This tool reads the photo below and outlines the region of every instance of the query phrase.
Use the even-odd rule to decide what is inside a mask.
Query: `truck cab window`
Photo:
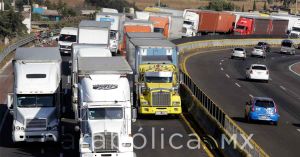
[[[122,119],[123,117],[123,112],[122,108],[118,107],[112,107],[108,108],[89,108],[88,112],[89,116],[89,119],[92,120],[110,119]]]
[[[172,81],[172,77],[153,77],[147,76],[146,78],[145,76],[145,81],[148,83],[171,83]]]
[[[35,95],[23,94],[21,95],[17,95],[17,106],[20,107],[54,107],[55,103],[55,99],[54,95]]]
[[[61,34],[59,38],[59,41],[73,42],[76,42],[76,35],[69,35]]]

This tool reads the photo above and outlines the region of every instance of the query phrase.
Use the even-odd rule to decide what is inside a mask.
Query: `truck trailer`
[[[182,31],[184,35],[184,37],[188,37],[195,36],[211,34],[228,34],[233,33],[233,31],[235,24],[235,15],[227,12],[208,11],[204,10],[186,10],[184,13],[184,18]]]
[[[179,82],[178,59],[178,54],[176,50],[176,46],[168,40],[152,39],[132,39],[130,42],[134,45],[134,49],[128,49],[126,58],[133,70],[134,78],[133,89],[133,93],[134,101],[138,110],[139,114],[143,115],[147,114],[156,115],[177,115],[182,112],[181,105],[181,100],[178,92]]]
[[[76,91],[79,99],[75,103],[76,108],[75,109],[79,116],[78,118],[80,130],[79,148],[80,156],[85,157],[103,156],[134,157],[135,155],[133,151],[133,141],[131,129],[131,123],[136,117],[131,113],[135,110],[132,107],[132,96],[129,81],[132,74],[131,68],[123,57],[78,57],[78,62],[75,63],[78,69],[74,76],[76,77],[74,85]]]
[[[8,107],[13,117],[12,142],[44,142],[51,141],[58,142],[59,140],[60,117],[61,97],[61,64],[62,60],[58,48],[17,48],[15,57],[13,61],[14,80],[13,93],[8,94]]]

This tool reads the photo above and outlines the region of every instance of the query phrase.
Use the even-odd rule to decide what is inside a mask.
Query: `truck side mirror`
[[[11,114],[13,114],[13,93],[8,93],[7,98],[7,107]]]
[[[134,106],[134,108],[132,108],[132,122],[136,122],[137,116],[137,110]]]

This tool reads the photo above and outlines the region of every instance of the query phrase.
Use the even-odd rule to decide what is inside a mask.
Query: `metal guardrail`
[[[10,45],[3,50],[0,54],[0,64],[3,61],[8,54],[16,50],[17,48],[27,44],[37,39],[37,37],[33,34],[31,35],[30,35],[22,39],[11,45]],[[45,32],[47,33],[42,33],[40,36],[40,38],[46,38],[50,36],[49,32]],[[58,34],[60,31],[60,29],[55,29],[51,31],[53,34],[54,35]]]
[[[249,135],[244,132],[223,110],[198,87],[186,73],[182,72],[181,73],[182,77],[181,77],[184,84],[190,89],[193,94],[201,103],[202,107],[206,109],[209,114],[215,119],[220,126],[222,126],[226,134],[227,134],[231,137],[236,136],[236,140],[237,144],[240,148],[244,143],[248,141],[245,140],[248,139]],[[253,147],[252,149],[248,144],[242,150],[249,154],[253,157],[269,157],[269,155],[256,144],[254,140],[251,139],[250,142]]]

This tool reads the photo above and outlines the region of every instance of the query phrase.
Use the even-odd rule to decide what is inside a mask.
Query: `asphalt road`
[[[204,91],[234,120],[249,134],[254,134],[253,139],[270,155],[276,157],[280,157],[284,156],[295,157],[299,156],[300,150],[300,103],[300,77],[289,71],[289,65],[300,61],[300,54],[299,52],[294,56],[278,54],[279,48],[273,48],[271,53],[268,54],[266,59],[252,57],[248,57],[245,61],[234,59],[230,59],[231,49],[226,50],[222,49],[207,53],[199,53],[189,58],[186,63],[186,67],[188,72],[196,84]],[[244,119],[244,114],[245,102],[249,100],[250,96],[265,96],[273,98],[277,104],[280,116],[280,120],[278,126],[271,125],[267,123],[261,123],[257,122],[253,123],[247,123]],[[271,81],[268,83],[245,81],[245,71],[252,63],[261,63],[267,65],[270,71],[270,75]],[[250,53],[250,48],[246,50]]]
[[[138,119],[133,125],[133,129],[134,143],[136,147],[142,147],[135,150],[137,156],[150,157],[163,157],[167,156],[180,157],[186,156],[193,157],[204,157],[208,156],[196,139],[194,135],[189,136],[192,132],[183,119],[163,118],[147,117],[149,118]],[[78,139],[79,135],[74,130],[74,124],[70,123],[62,123],[61,132],[61,143],[57,144],[49,143],[44,144],[42,143],[33,143],[13,144],[11,139],[12,117],[7,111],[6,102],[6,93],[12,91],[12,69],[10,64],[4,70],[0,72],[0,81],[1,87],[0,96],[1,100],[0,111],[0,124],[4,124],[0,131],[0,157],[52,157],[63,157],[61,156],[73,157],[78,156]],[[74,113],[73,115],[71,106],[70,73],[70,62],[69,64],[70,57],[63,56],[62,68],[62,79],[63,103],[62,112],[63,110],[62,118],[66,118],[70,119],[74,118]],[[177,149],[180,145],[183,148]],[[195,147],[199,145],[200,148]],[[173,144],[174,147],[170,146]],[[170,139],[172,139],[170,144]]]

